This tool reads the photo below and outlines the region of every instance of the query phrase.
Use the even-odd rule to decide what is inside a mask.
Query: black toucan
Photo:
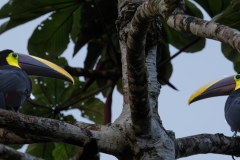
[[[33,76],[37,76],[55,78],[65,80],[74,83],[74,81],[70,74],[60,67],[50,62],[40,58],[33,56],[22,54],[17,53],[11,50],[4,50],[0,52],[0,108],[9,110],[13,110],[17,111],[18,109],[25,101],[30,96],[32,89],[32,85],[30,79],[28,75]]]
[[[212,82],[207,84],[199,89],[190,97],[188,102],[189,104],[196,101],[207,98],[212,97],[218,96],[229,95],[229,96],[225,104],[225,110],[224,108],[225,116],[226,120],[229,125],[230,126],[232,131],[234,131],[236,136],[236,132],[240,132],[240,74],[216,80]]]

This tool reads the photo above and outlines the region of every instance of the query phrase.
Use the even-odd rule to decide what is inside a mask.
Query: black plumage
[[[225,110],[224,108],[225,113],[225,117],[227,122],[231,128],[232,131],[239,132],[240,130],[240,89],[239,89],[230,94],[225,104]]]
[[[10,110],[14,109],[16,111],[25,101],[30,96],[32,89],[32,85],[30,79],[26,73],[21,69],[17,67],[8,65],[3,65],[5,66],[0,66],[0,92],[4,93],[0,95],[1,99],[0,97],[1,101],[3,98],[5,100],[5,105],[7,106],[1,106],[0,107],[1,108],[5,109]],[[0,102],[2,103],[2,105],[4,104],[4,102]]]
[[[20,54],[15,52],[11,50],[4,50],[0,52],[0,108],[9,110],[13,110],[17,111],[20,106],[30,97],[32,89],[31,79],[30,81],[29,75],[54,78],[65,80],[74,83],[72,76],[60,67],[50,62],[40,58],[28,55]]]

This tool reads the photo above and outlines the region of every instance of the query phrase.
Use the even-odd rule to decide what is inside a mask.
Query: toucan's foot
[[[237,131],[234,131],[234,133],[232,137],[237,138],[239,138],[239,136],[237,136]],[[232,159],[235,160],[234,156],[232,154]]]
[[[232,137],[239,137],[237,135],[237,131],[234,131],[234,133]]]

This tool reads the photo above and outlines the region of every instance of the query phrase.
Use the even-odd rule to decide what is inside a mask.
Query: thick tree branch
[[[150,115],[150,110],[148,95],[149,95],[147,81],[147,69],[145,63],[145,49],[147,32],[150,26],[150,24],[153,19],[146,16],[144,12],[140,13],[144,10],[144,6],[140,6],[137,10],[130,24],[127,41],[127,54],[128,76],[129,96],[131,112],[131,118],[133,123],[133,127],[139,132],[144,132],[148,130],[143,126],[148,126],[149,129],[150,121],[149,122]]]
[[[213,134],[215,135],[209,134],[200,134],[194,136],[186,137],[177,139],[175,145],[176,155],[176,159],[178,158],[187,157],[192,155],[201,154],[212,153],[228,155],[233,155],[239,158],[240,154],[240,138],[227,137],[222,134]]]
[[[94,124],[94,125],[89,124],[85,123],[75,122],[69,123],[51,119],[25,115],[23,114],[13,112],[0,109],[0,127],[11,131],[10,134],[15,135],[10,139],[6,139],[6,137],[1,137],[6,134],[0,135],[0,139],[4,144],[21,143],[25,137],[30,137],[28,142],[32,143],[47,142],[45,141],[52,142],[63,142],[79,146],[83,146],[84,142],[88,141],[90,139],[96,139],[98,143],[99,150],[102,152],[114,155],[122,154],[121,153],[126,145],[125,141],[122,137],[121,133],[114,129],[115,126],[108,127]]]
[[[0,144],[0,157],[1,159],[10,160],[14,160],[12,159],[17,160],[23,159],[28,160],[42,160],[40,159],[27,154],[19,152],[11,148],[4,145]]]

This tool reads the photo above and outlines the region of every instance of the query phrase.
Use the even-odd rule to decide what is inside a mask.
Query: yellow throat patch
[[[9,54],[8,55],[6,58],[7,63],[12,66],[14,66],[20,68],[21,68],[18,64],[18,54],[13,52],[12,52]]]

